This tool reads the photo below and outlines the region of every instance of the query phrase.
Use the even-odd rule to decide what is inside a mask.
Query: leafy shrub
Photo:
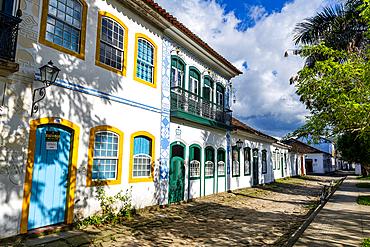
[[[102,211],[101,215],[96,214],[88,217],[83,220],[77,227],[82,228],[92,225],[99,225],[105,223],[117,223],[121,221],[121,220],[125,220],[131,217],[130,211],[132,204],[132,197],[131,192],[132,186],[124,195],[122,190],[117,194],[113,196],[107,196],[104,187],[98,187],[97,192],[96,198],[100,201],[100,206]],[[118,202],[120,202],[119,209],[117,213],[116,207]]]
[[[370,206],[370,196],[358,196],[357,199],[358,204],[363,205],[365,205]]]
[[[357,182],[356,187],[361,188],[370,188],[370,183],[358,183]]]
[[[363,242],[362,247],[370,247],[370,239],[369,238],[365,238],[364,240],[363,238]]]

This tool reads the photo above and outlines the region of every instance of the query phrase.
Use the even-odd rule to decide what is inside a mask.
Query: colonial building
[[[97,187],[103,187],[108,195],[116,195],[119,191],[132,190],[133,206],[137,208],[159,204],[164,204],[269,182],[277,178],[301,174],[303,170],[294,169],[289,153],[290,147],[233,119],[230,105],[231,79],[240,74],[239,70],[152,0],[103,1],[99,0],[0,0],[0,45],[1,138],[0,147],[0,238],[21,234],[36,228],[61,223],[70,223],[94,213],[101,208],[95,196]]]
[[[325,173],[330,172],[331,165],[331,158],[332,158],[331,154],[320,150],[296,139],[291,138],[291,139],[283,142],[291,146],[294,151],[305,154],[304,157],[305,167],[307,174],[318,173],[316,174],[321,174]]]

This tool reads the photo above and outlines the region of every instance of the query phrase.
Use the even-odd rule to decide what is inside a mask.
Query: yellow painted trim
[[[115,16],[107,12],[103,11],[99,11],[98,14],[97,38],[96,43],[96,48],[95,65],[116,73],[123,76],[126,76],[127,64],[127,59],[128,39],[128,29],[126,25],[119,19]],[[125,30],[124,46],[124,50],[123,63],[122,70],[119,70],[102,63],[99,61],[100,53],[100,46],[101,32],[101,28],[102,16],[105,16],[110,18],[114,20],[120,24]]]
[[[68,183],[66,199],[66,224],[73,223],[73,217],[74,205],[76,182],[77,160],[78,156],[79,138],[80,128],[73,123],[68,120],[57,118],[61,120],[61,123],[54,122],[55,118],[51,117],[47,117],[45,118],[37,119],[30,121],[30,131],[28,148],[28,152],[26,172],[24,188],[23,202],[22,207],[20,234],[27,233],[29,208],[30,202],[32,182],[34,160],[36,140],[36,133],[38,126],[48,124],[62,125],[68,127],[72,130],[72,140],[71,157],[69,167]]]
[[[136,33],[135,36],[135,40],[134,67],[134,80],[142,83],[151,87],[156,88],[157,66],[157,46],[149,37],[145,35],[140,33]],[[138,43],[138,39],[141,38],[145,39],[151,43],[154,47],[155,49],[154,60],[153,79],[153,83],[148,82],[137,77],[137,57]]]
[[[81,25],[80,46],[80,52],[78,53],[49,41],[46,40],[46,32],[47,18],[48,12],[49,0],[43,0],[42,9],[41,21],[40,28],[39,43],[43,44],[52,48],[60,51],[83,60],[85,60],[85,51],[86,33],[87,11],[88,7],[87,3],[83,0],[77,0],[83,5],[82,18]]]
[[[151,134],[145,131],[139,131],[137,132],[136,132],[131,135],[130,148],[130,152],[129,171],[129,183],[146,182],[150,182],[154,181],[154,174],[155,154],[155,137]],[[143,136],[147,137],[151,139],[151,154],[152,160],[151,177],[147,178],[133,178],[132,173],[133,175],[133,160],[134,142],[134,138],[139,136]]]
[[[102,126],[97,126],[92,128],[90,131],[89,144],[88,155],[87,174],[86,183],[86,187],[100,186],[121,184],[122,165],[123,147],[123,140],[124,136],[123,132],[116,128],[111,126],[105,125],[100,125]],[[110,131],[115,133],[119,135],[119,149],[117,165],[117,176],[116,180],[105,180],[93,181],[92,178],[93,165],[93,161],[95,138],[95,133],[101,131]]]

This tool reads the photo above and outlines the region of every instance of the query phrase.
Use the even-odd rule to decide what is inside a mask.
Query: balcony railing
[[[0,58],[3,59],[14,62],[15,61],[16,47],[18,32],[18,26],[21,21],[21,19],[17,17],[12,16],[7,13],[0,11]]]
[[[175,110],[179,110],[183,111],[212,120],[216,121],[223,124],[231,125],[232,111],[228,109],[214,103],[193,93],[186,90],[180,87],[171,87],[171,111]]]

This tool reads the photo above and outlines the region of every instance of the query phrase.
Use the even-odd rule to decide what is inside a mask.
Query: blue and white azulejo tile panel
[[[163,48],[162,71],[162,101],[161,134],[161,158],[160,175],[160,179],[168,179],[169,167],[169,162],[170,136],[170,76],[171,48],[171,44],[168,40],[164,39],[163,42]]]

